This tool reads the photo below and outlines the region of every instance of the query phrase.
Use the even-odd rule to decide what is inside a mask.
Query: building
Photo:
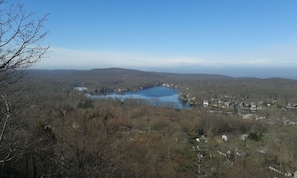
[[[87,92],[89,90],[85,87],[75,87],[74,90],[78,92]]]
[[[209,105],[209,101],[208,100],[204,100],[203,102],[203,106],[206,107],[210,106]]]

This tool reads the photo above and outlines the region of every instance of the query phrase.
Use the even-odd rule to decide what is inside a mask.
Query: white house
[[[224,141],[228,141],[228,137],[226,135],[222,135],[222,140]]]
[[[78,92],[88,91],[89,90],[85,87],[75,87],[74,90]]]
[[[209,101],[208,100],[204,100],[203,102],[203,106],[206,107],[210,106],[209,105]]]

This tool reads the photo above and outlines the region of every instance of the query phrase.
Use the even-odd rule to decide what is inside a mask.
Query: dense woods
[[[16,104],[24,103],[21,110],[16,109],[15,118],[7,135],[5,141],[1,143],[2,149],[11,149],[10,155],[11,159],[1,163],[1,176],[6,177],[178,177],[260,177],[267,177],[291,175],[296,171],[296,124],[285,124],[296,121],[296,109],[285,109],[288,101],[294,104],[297,82],[293,80],[277,79],[237,78],[209,75],[188,75],[156,73],[116,69],[100,69],[88,71],[29,71],[28,76],[17,85],[24,87]],[[74,87],[81,86],[87,87],[90,91],[100,88],[136,90],[143,86],[148,87],[164,83],[174,84],[180,92],[184,92],[196,97],[196,104],[190,109],[179,109],[141,105],[131,101],[123,103],[116,99],[100,100],[91,100],[86,98],[83,92],[74,91]],[[254,117],[243,119],[238,110],[239,106],[231,108],[203,107],[202,102],[206,99],[210,101],[224,100],[265,102],[273,105],[255,113],[262,119]],[[228,140],[222,139],[224,134]],[[2,118],[1,127],[4,123]],[[276,103],[271,102],[276,99]]]

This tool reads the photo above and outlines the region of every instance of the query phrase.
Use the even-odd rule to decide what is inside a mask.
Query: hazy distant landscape
[[[297,81],[291,79],[271,78],[263,79],[247,77],[239,78],[220,75],[200,74],[184,74],[149,72],[117,68],[80,70],[29,70],[24,82],[28,84],[25,91],[34,98],[38,99],[33,110],[26,114],[27,117],[37,118],[29,122],[38,123],[29,127],[45,128],[52,136],[45,135],[40,138],[47,140],[51,145],[43,145],[40,149],[47,152],[43,159],[35,158],[35,164],[44,164],[58,170],[64,175],[73,175],[115,177],[119,175],[126,177],[150,177],[161,176],[194,177],[200,175],[208,177],[232,177],[237,174],[241,177],[256,177],[260,174],[264,177],[292,175],[296,169],[295,159],[297,155],[295,148],[296,139],[297,94],[296,96]],[[191,108],[179,110],[173,107],[165,107],[147,104],[146,100],[132,99],[127,99],[123,102],[119,99],[90,99],[85,96],[86,93],[99,95],[108,92],[116,92],[137,91],[155,86],[161,86],[177,89],[181,98],[190,103]],[[62,155],[68,158],[59,161],[72,166],[67,168],[54,164],[51,160],[58,161]],[[73,148],[79,150],[79,154],[74,152]],[[32,175],[29,169],[25,174]],[[80,162],[85,165],[79,168]],[[75,90],[79,86],[83,90]],[[51,141],[53,135],[55,139]]]
[[[132,67],[128,68],[128,69],[145,71],[150,72],[160,72],[160,73],[164,72],[168,73],[185,74],[204,74],[223,75],[233,77],[242,77],[265,78],[278,78],[297,79],[297,71],[295,66],[279,67],[256,67],[251,65],[241,66],[214,66],[192,65],[178,65],[180,66],[165,67],[167,66],[161,67]],[[35,69],[38,70],[72,70],[74,69],[62,68],[47,68]],[[80,68],[75,68],[75,70],[84,70],[82,71],[91,70],[87,68],[78,69]]]
[[[225,66],[227,67],[203,66],[188,66],[190,65],[182,66],[183,65],[176,67],[161,68],[163,67],[155,68],[143,67],[138,70],[161,72],[175,73],[184,74],[213,74],[229,76],[234,77],[244,77],[265,78],[280,78],[297,79],[297,72],[295,67],[294,66],[290,67],[276,67],[272,68],[268,67],[267,68],[263,67],[256,67],[248,66],[244,67],[240,66],[236,67],[231,67]]]
[[[178,0],[162,1],[155,0],[143,1],[126,0],[100,1],[37,1],[0,0],[0,177],[65,178],[77,177],[82,178],[205,178],[246,178],[297,177],[297,20],[297,0],[278,1],[268,0],[254,1],[246,0],[182,1]]]

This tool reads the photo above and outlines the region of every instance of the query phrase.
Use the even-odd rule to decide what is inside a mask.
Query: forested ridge
[[[87,71],[45,71],[29,70],[26,76],[18,85],[23,87],[19,100],[26,101],[21,112],[18,112],[10,130],[11,134],[6,140],[13,152],[14,158],[2,164],[1,173],[2,177],[179,177],[260,177],[266,177],[292,175],[296,170],[296,120],[296,108],[288,108],[287,105],[296,101],[295,97],[297,81],[285,79],[236,78],[214,75],[176,74],[149,72],[112,68],[114,69],[99,69]],[[78,92],[73,89],[78,86],[89,88],[90,92],[98,88],[126,88],[131,91],[164,83],[173,84],[179,91],[195,97],[196,104],[190,109],[182,110],[171,108],[141,105],[131,99],[122,104],[119,100],[90,100],[85,97],[83,92]],[[252,103],[262,102],[262,110],[251,112],[252,117],[244,120],[242,112],[248,111],[247,107],[239,106],[239,102]],[[233,103],[232,107],[220,106],[219,101]],[[205,100],[210,100],[210,105],[206,107],[201,103]],[[223,135],[228,138],[223,140]]]

